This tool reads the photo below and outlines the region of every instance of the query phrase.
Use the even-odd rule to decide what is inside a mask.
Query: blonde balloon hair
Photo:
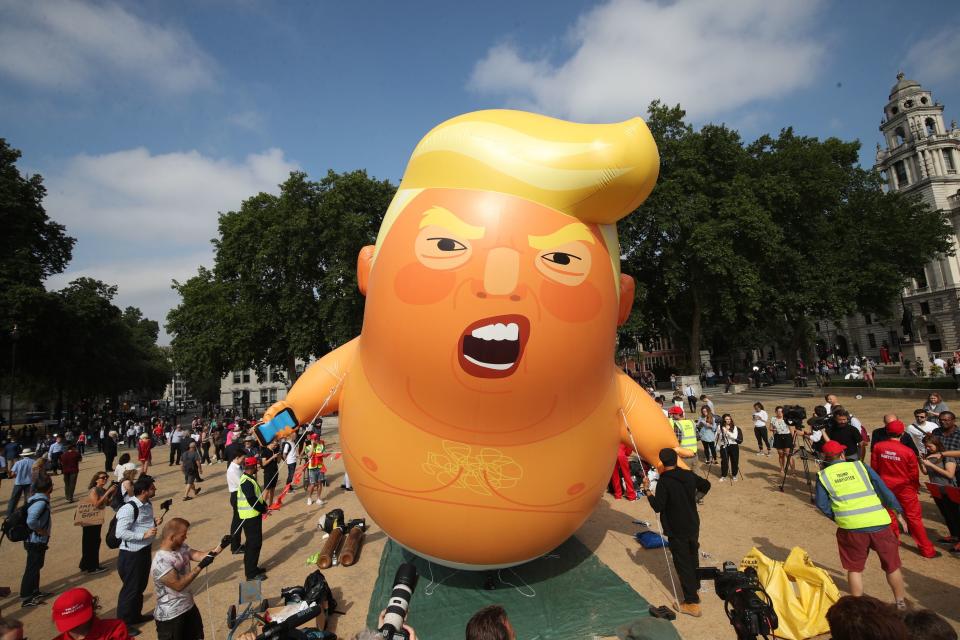
[[[414,150],[397,193],[386,213],[376,243],[377,251],[400,212],[425,188],[455,188],[507,193],[544,205],[586,223],[598,224],[614,265],[615,274],[619,279],[619,247],[615,224],[642,203],[653,189],[659,172],[659,157],[654,140],[643,120],[637,117],[620,123],[604,124],[579,124],[532,113],[510,110],[488,110],[469,113],[448,120],[427,133]]]

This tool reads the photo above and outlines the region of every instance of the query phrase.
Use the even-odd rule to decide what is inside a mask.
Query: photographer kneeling
[[[181,518],[174,518],[163,527],[160,548],[154,556],[151,568],[157,602],[154,614],[158,640],[201,640],[204,636],[202,619],[189,587],[204,568],[210,565],[221,550],[220,546],[208,551],[194,550],[186,544],[190,522]],[[199,562],[191,570],[191,561]]]

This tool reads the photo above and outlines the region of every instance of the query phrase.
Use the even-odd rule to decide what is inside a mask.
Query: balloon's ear
[[[620,294],[618,316],[618,326],[624,325],[629,317],[632,309],[635,295],[635,283],[633,278],[629,275],[620,273]]]
[[[359,289],[362,295],[366,296],[367,290],[367,286],[371,269],[375,249],[374,245],[367,245],[362,247],[358,255],[357,262],[357,279]]]

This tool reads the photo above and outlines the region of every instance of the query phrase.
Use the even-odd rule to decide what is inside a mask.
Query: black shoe
[[[44,604],[43,599],[35,595],[22,601],[21,608],[35,607]]]
[[[142,631],[134,627],[127,625],[127,636],[132,638],[141,635]]]
[[[231,550],[232,554],[236,555],[240,555],[244,553],[245,551],[245,546],[242,544],[239,548]]]
[[[246,581],[263,581],[267,579],[267,574],[264,572],[260,572],[252,577],[248,577]]]
[[[55,595],[54,593],[48,592],[39,591],[33,596],[39,599],[44,599],[49,598]]]
[[[345,492],[346,491],[352,492],[355,490],[351,487],[344,487]]]
[[[154,618],[153,614],[143,614],[136,618],[136,622],[141,624],[146,623],[153,622]]]
[[[95,574],[99,574],[108,571],[108,567],[100,566],[93,570],[86,572],[92,575]]]
[[[257,569],[256,570],[258,574],[264,574],[266,573],[266,569],[263,567],[257,567]]]

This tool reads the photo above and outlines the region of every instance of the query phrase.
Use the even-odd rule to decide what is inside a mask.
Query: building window
[[[244,370],[242,374],[243,382],[244,383],[249,383],[250,381],[250,371],[248,370]]]
[[[898,127],[894,132],[896,137],[897,145],[902,145],[905,141],[905,132],[902,127]]]
[[[816,322],[815,323],[815,331],[819,333],[821,331],[821,327],[819,321],[818,321]]]
[[[240,375],[241,377],[240,371],[236,370],[232,372],[233,376],[233,383],[235,384],[239,384],[241,380]]]
[[[277,390],[276,388],[273,388],[269,389],[269,401],[271,404],[276,402],[277,400]]]
[[[909,184],[908,178],[904,161],[900,160],[894,164],[894,168],[898,183],[901,187]]]
[[[864,313],[863,315],[865,324],[868,325],[872,324],[872,318],[870,313]]]
[[[915,277],[917,285],[917,289],[925,289],[928,287],[928,283],[925,271],[925,269],[921,269]]]
[[[270,382],[278,382],[282,381],[282,374],[278,367],[272,367],[270,371]]]
[[[263,388],[261,389],[260,390],[260,404],[266,404],[268,401],[268,390],[264,388]]]
[[[938,334],[937,326],[934,324],[928,324],[926,328],[927,329],[927,333],[931,335],[935,335]]]
[[[930,309],[929,302],[921,302],[920,305],[920,309],[921,315],[929,315],[930,313]]]
[[[937,132],[935,121],[931,118],[927,118],[925,121],[925,127],[927,136],[931,136],[936,134]]]
[[[869,348],[876,348],[877,345],[875,335],[872,333],[868,333],[867,336],[868,344]]]
[[[938,338],[936,339],[932,339],[929,341],[930,347],[930,352],[938,352],[942,351],[942,341]]]
[[[242,402],[242,391],[233,391],[233,407],[239,407]]]
[[[944,149],[943,152],[944,163],[947,173],[957,173],[956,166],[953,159],[953,151],[950,149]]]

